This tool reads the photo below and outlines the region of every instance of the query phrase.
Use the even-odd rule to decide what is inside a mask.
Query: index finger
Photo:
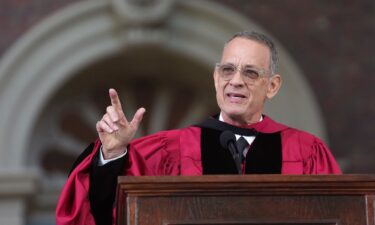
[[[109,88],[109,94],[111,101],[111,105],[116,109],[114,110],[121,111],[122,111],[122,107],[117,91],[115,89],[111,88],[110,90]]]

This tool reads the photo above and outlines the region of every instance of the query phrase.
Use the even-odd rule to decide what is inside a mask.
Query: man
[[[263,114],[265,100],[275,97],[282,83],[281,76],[276,73],[277,53],[273,43],[265,35],[254,32],[241,32],[234,35],[226,44],[223,50],[221,62],[216,65],[213,77],[220,114],[197,125],[177,130],[163,131],[132,141],[145,112],[145,108],[138,109],[130,123],[125,116],[117,92],[113,89],[108,90],[111,103],[102,119],[95,125],[100,138],[87,149],[77,160],[61,195],[57,209],[57,224],[111,224],[113,220],[113,206],[117,175],[184,175],[229,174],[243,173],[250,174],[319,174],[342,173],[325,144],[313,135],[275,122]],[[234,144],[234,138],[245,144],[241,147]]]

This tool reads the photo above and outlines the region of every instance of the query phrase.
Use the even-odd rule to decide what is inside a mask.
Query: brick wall
[[[63,7],[68,5],[74,2],[79,2],[76,0],[55,0],[51,1],[47,0],[1,0],[0,13],[0,25],[1,29],[0,36],[0,57],[7,48],[12,44],[23,34],[34,25],[42,20],[49,15],[52,14]]]

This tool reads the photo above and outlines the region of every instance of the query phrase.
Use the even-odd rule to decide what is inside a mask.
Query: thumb
[[[144,109],[146,108],[139,108],[136,112],[131,122],[130,121],[130,126],[134,128],[132,129],[138,129],[139,125],[142,120],[144,114],[146,110]]]

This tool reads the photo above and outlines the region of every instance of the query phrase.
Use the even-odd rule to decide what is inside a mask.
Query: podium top
[[[197,193],[202,191],[206,192],[210,190],[217,192],[227,191],[234,192],[245,192],[253,194],[271,193],[280,193],[284,194],[288,193],[293,195],[298,194],[352,194],[356,195],[371,194],[375,194],[375,175],[362,174],[364,175],[350,174],[352,175],[215,175],[193,176],[120,176],[118,179],[118,186],[119,190],[126,190],[127,193],[138,193],[151,191],[156,192],[186,192]]]

